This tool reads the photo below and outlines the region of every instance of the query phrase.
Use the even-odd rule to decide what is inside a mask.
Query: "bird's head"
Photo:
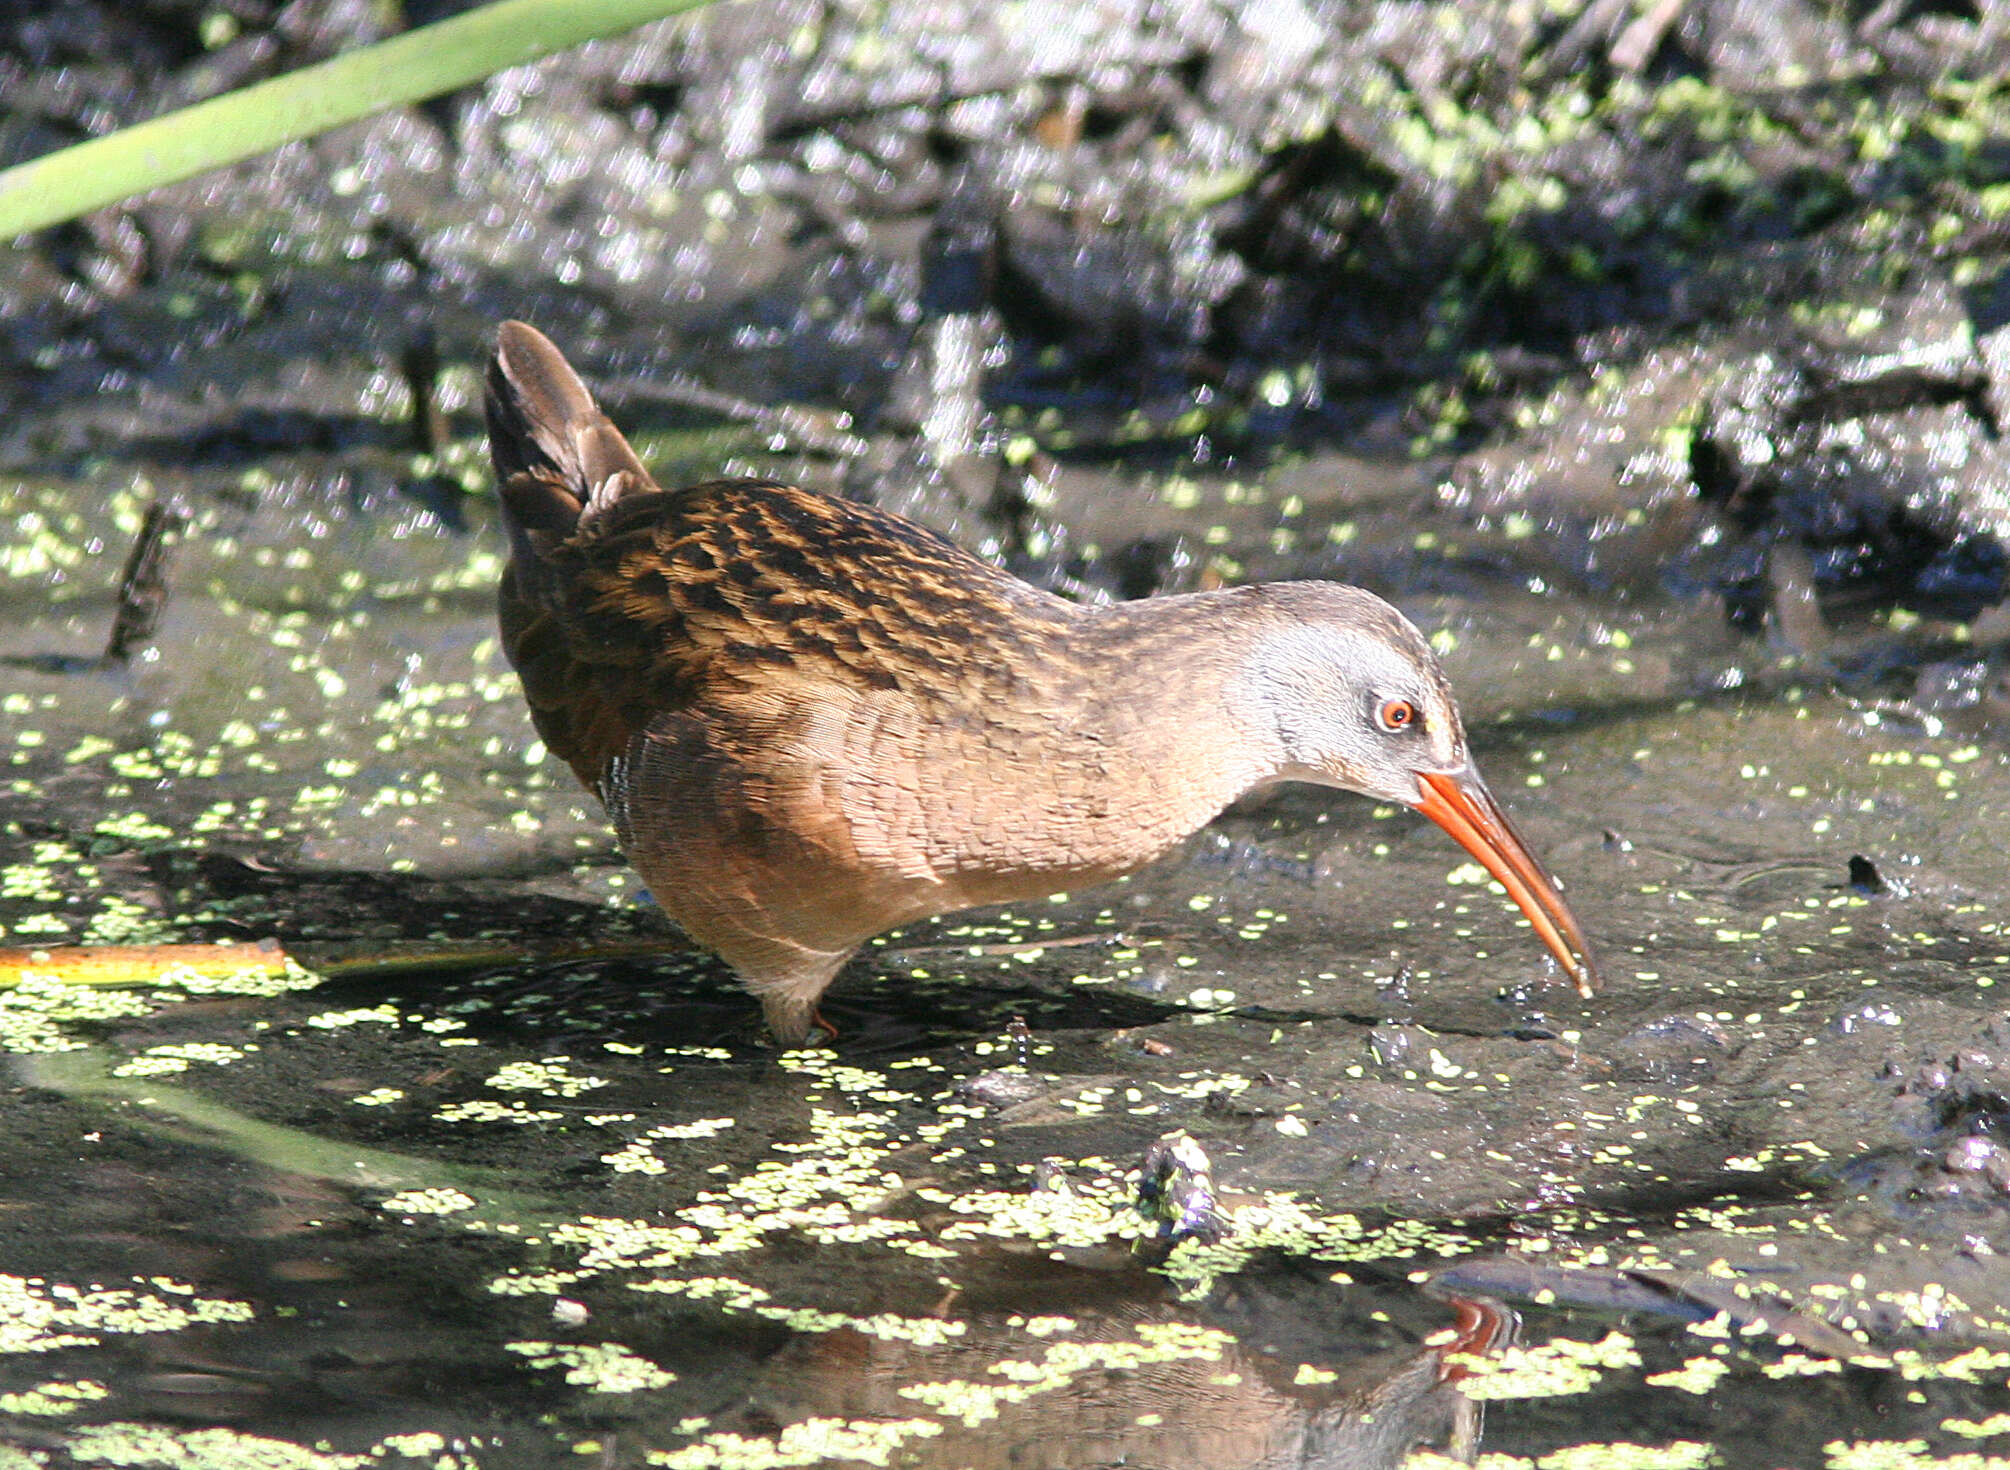
[[[1393,607],[1366,591],[1334,583],[1285,583],[1244,590],[1261,598],[1262,610],[1246,673],[1278,758],[1273,778],[1335,787],[1417,809],[1444,829],[1502,885],[1583,995],[1596,989],[1599,975],[1584,935],[1553,879],[1517,832],[1471,762],[1459,713],[1440,661],[1417,629]]]

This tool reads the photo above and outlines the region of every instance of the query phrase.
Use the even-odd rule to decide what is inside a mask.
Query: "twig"
[[[147,507],[140,529],[121,574],[117,595],[117,608],[103,657],[106,662],[126,663],[135,649],[152,638],[168,596],[167,574],[178,537],[188,524],[188,516],[178,508],[158,499]]]
[[[874,450],[870,441],[847,432],[838,416],[800,407],[764,405],[707,387],[685,373],[672,373],[648,380],[639,390],[624,396],[628,403],[652,400],[673,403],[747,423],[772,434],[781,435],[804,448],[836,457],[857,459],[869,456]]]
[[[1679,17],[1687,0],[1652,0],[1636,18],[1624,28],[1611,47],[1608,58],[1615,69],[1625,73],[1635,73],[1642,69],[1655,53],[1667,31]]]

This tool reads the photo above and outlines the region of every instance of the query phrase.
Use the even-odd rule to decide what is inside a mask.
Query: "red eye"
[[[1419,719],[1419,713],[1411,702],[1401,699],[1391,699],[1383,703],[1377,711],[1377,718],[1380,725],[1386,732],[1395,733],[1408,728]]]

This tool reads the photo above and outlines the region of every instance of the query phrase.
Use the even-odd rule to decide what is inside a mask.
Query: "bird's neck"
[[[1139,761],[1191,787],[1191,799],[1213,814],[1247,791],[1277,777],[1283,760],[1275,722],[1262,703],[1256,635],[1231,592],[1204,592],[1117,604],[1089,613],[1084,631],[1090,683],[1083,700],[1096,722]]]
[[[1282,766],[1276,740],[1251,694],[1248,641],[1219,594],[1193,594],[1081,611],[1067,635],[1072,656],[1058,661],[1054,685],[1037,700],[1050,716],[1039,738],[1022,749],[1037,768],[1018,772],[1012,782],[1014,817],[1005,827],[1037,835],[1044,852],[1066,852],[1071,883],[1091,882],[1135,870],[1211,820],[1238,797],[1277,778]]]

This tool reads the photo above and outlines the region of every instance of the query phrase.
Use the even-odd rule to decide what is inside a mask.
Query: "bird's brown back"
[[[635,488],[566,536],[540,535],[535,568],[515,567],[502,589],[504,640],[546,744],[595,788],[635,735],[668,712],[726,707],[788,687],[874,690],[913,702],[931,720],[950,722],[996,708],[1047,643],[1065,635],[1075,609],[1009,577],[910,522],[864,506],[769,481],[711,481],[679,491]]]
[[[1013,578],[911,521],[871,507],[764,480],[718,480],[668,492],[657,484],[557,350],[533,329],[507,322],[489,371],[486,413],[513,558],[499,588],[503,645],[520,678],[544,743],[596,791],[638,734],[682,711],[747,712],[791,697],[861,690],[946,730],[1045,702],[1026,682],[1070,664],[1052,656],[1082,619],[1077,608]]]

